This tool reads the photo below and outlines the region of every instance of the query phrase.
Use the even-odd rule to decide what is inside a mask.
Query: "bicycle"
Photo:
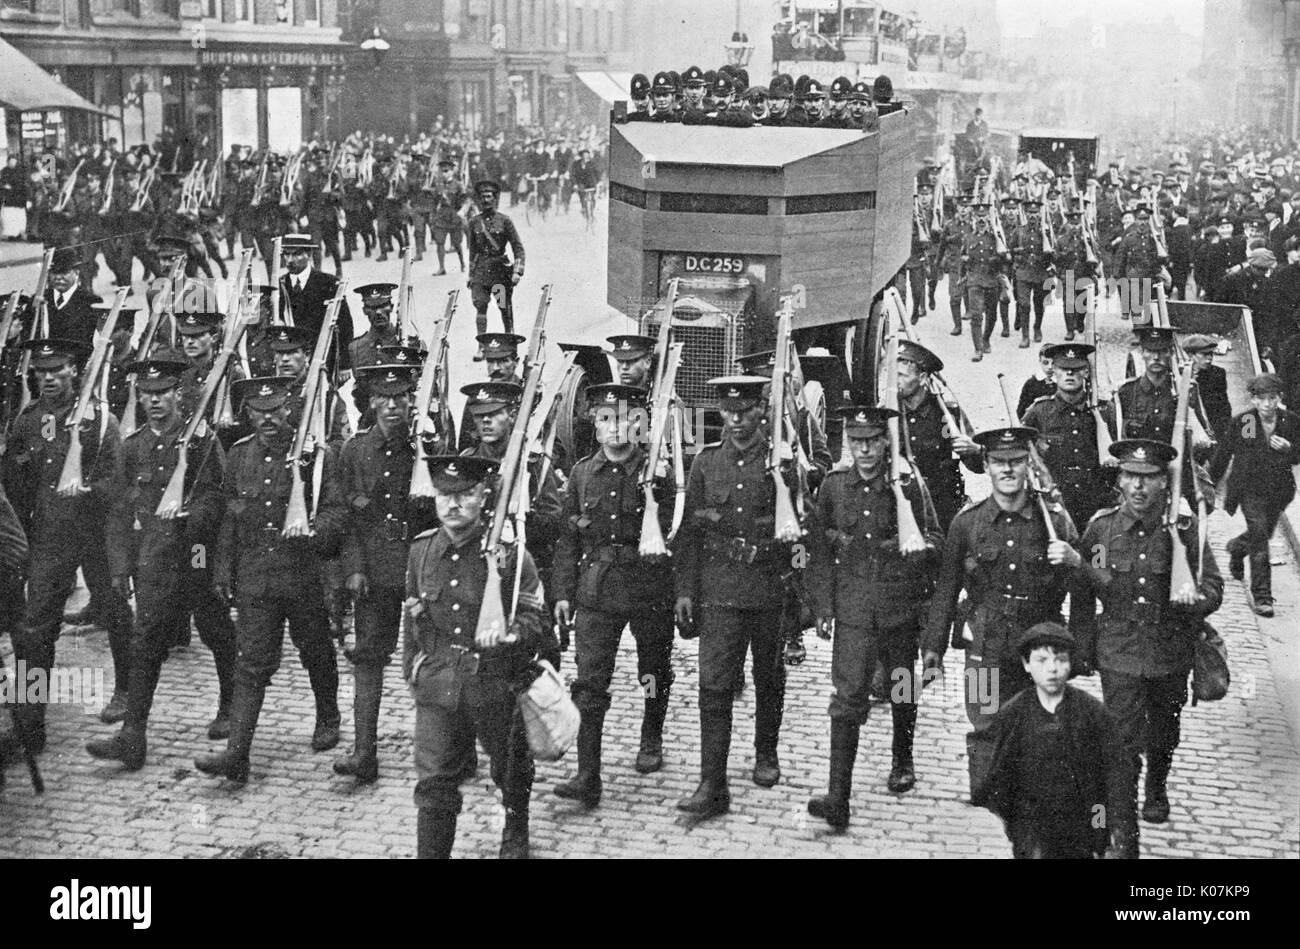
[[[542,190],[542,183],[546,181],[546,176],[539,176],[527,175],[530,186],[525,205],[525,215],[527,223],[531,226],[535,215],[539,217],[541,221],[545,221],[549,210],[549,198]]]
[[[594,232],[595,224],[594,208],[596,197],[596,187],[584,187],[579,191],[581,211],[584,219],[585,228],[587,232]]]

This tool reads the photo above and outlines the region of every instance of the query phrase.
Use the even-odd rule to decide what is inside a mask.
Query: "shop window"
[[[219,20],[221,17],[221,0],[203,0],[203,11],[202,15],[204,19],[210,19]]]
[[[0,7],[11,10],[34,13],[36,9],[37,0],[1,0]]]
[[[579,51],[584,48],[584,10],[580,7],[574,8],[574,47]]]
[[[319,28],[321,24],[320,0],[303,0],[303,11],[304,25],[308,27]]]
[[[293,21],[292,0],[276,0],[275,7],[276,23],[291,25]]]
[[[234,0],[235,14],[235,20],[238,22],[251,23],[255,21],[255,5],[254,0]]]

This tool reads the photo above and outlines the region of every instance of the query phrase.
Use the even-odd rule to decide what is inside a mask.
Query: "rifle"
[[[43,256],[41,269],[31,301],[32,319],[27,335],[27,341],[47,337],[49,332],[45,296],[54,254],[54,248],[48,248]],[[33,351],[26,349],[20,354],[17,374],[20,381],[19,390],[19,413],[29,405],[32,397],[27,381]]]
[[[123,439],[134,433],[138,428],[138,402],[137,373],[129,373],[128,398],[120,425],[120,432]],[[133,361],[147,359],[164,312],[163,306],[153,306],[149,316],[139,344],[134,355]]]
[[[1093,390],[1092,409],[1096,431],[1096,441],[1099,463],[1104,463],[1109,456],[1109,451],[1112,441],[1109,430],[1101,410],[1100,378],[1098,368],[1100,345],[1096,321],[1094,293],[1096,288],[1092,285],[1088,285],[1085,292],[1086,305],[1085,322],[1085,332],[1093,346],[1093,351],[1089,358],[1090,376]]]
[[[1165,523],[1171,539],[1171,567],[1170,594],[1171,600],[1183,586],[1195,583],[1186,548],[1178,529],[1179,511],[1182,496],[1182,483],[1187,436],[1187,418],[1190,402],[1190,391],[1193,365],[1188,361],[1179,374],[1177,388],[1178,397],[1175,419],[1172,431],[1172,445],[1176,453],[1174,460],[1170,463],[1168,496]]]
[[[1054,506],[1058,502],[1057,490],[1049,470],[1042,458],[1035,441],[1031,438],[1029,444],[1030,463],[1028,467],[1031,494],[1035,497],[1044,521],[1049,541],[1059,540],[1051,514],[1051,508],[1048,503],[1049,496]],[[1004,402],[1007,416],[1011,425],[1018,425],[1022,424],[1013,408],[1014,404],[1004,373],[998,373],[998,381]]]
[[[259,165],[258,177],[255,183],[253,195],[249,205],[251,207],[255,207],[259,206],[263,198],[266,187],[268,174],[268,161],[270,153],[269,148],[263,152]]]
[[[269,276],[269,282],[272,288],[271,295],[271,323],[279,323],[282,319],[280,311],[281,287],[280,269],[282,261],[282,237],[276,237],[273,241],[273,245]],[[283,315],[283,325],[293,326],[291,315],[287,314]]]
[[[538,314],[533,326],[526,362],[524,389],[522,398],[501,463],[496,500],[485,542],[486,577],[475,637],[477,646],[484,648],[491,646],[498,631],[508,633],[517,601],[512,597],[510,616],[506,616],[501,597],[501,576],[500,567],[505,555],[502,539],[506,521],[511,518],[511,504],[526,484],[525,441],[529,424],[529,412],[541,384],[544,329],[550,303],[551,284],[542,287]],[[524,539],[517,523],[515,534],[516,558],[522,558]],[[517,566],[515,572],[517,581],[521,571]]]
[[[56,491],[60,496],[69,498],[84,494],[90,490],[83,480],[81,425],[93,417],[96,392],[100,385],[100,375],[107,372],[111,339],[119,313],[130,290],[129,286],[118,289],[103,327],[94,339],[94,348],[86,366],[80,396],[74,409],[64,424],[70,429],[70,443]]]
[[[403,254],[401,274],[398,290],[396,320],[399,339],[405,340],[407,336],[411,298],[411,274],[414,250],[413,245],[408,245]]]
[[[775,360],[770,390],[769,413],[772,424],[767,466],[775,488],[774,538],[779,541],[796,542],[802,533],[794,508],[789,489],[782,478],[781,467],[786,452],[791,450],[784,438],[788,427],[786,385],[788,380],[792,309],[788,301],[780,311],[774,356]]]
[[[433,485],[427,466],[426,437],[433,437],[444,445],[454,445],[454,433],[442,425],[446,410],[446,395],[447,377],[446,366],[447,336],[457,304],[459,291],[454,289],[449,293],[443,317],[435,323],[429,339],[428,349],[418,383],[414,407],[415,457],[408,494],[410,499],[431,499],[434,495]],[[438,423],[433,422],[433,414],[435,403],[438,411]]]
[[[74,169],[62,186],[60,192],[60,196],[53,209],[54,212],[64,212],[73,195],[77,179],[81,169],[85,163],[85,159],[81,158],[78,162]]]
[[[676,343],[670,347],[651,394],[651,428],[645,463],[640,480],[644,496],[644,508],[639,547],[639,553],[644,557],[662,557],[670,555],[659,522],[659,506],[653,490],[655,477],[664,458],[665,436],[673,418],[675,393],[675,380],[681,361],[684,343]]]
[[[308,367],[303,392],[303,408],[297,431],[286,462],[291,470],[293,480],[282,535],[287,538],[311,536],[313,532],[306,502],[306,492],[302,469],[305,459],[314,454],[317,476],[323,469],[325,444],[325,396],[327,392],[327,358],[336,333],[338,312],[347,290],[347,282],[340,279],[335,296],[330,302],[320,329],[312,359]],[[318,490],[313,497],[313,507],[320,502]]]
[[[230,331],[230,327],[241,318],[246,284],[251,265],[253,249],[249,248],[241,251],[234,284],[227,302],[226,323],[226,336]],[[225,374],[221,385],[216,394],[212,415],[214,427],[228,429],[236,424],[231,396],[231,379],[229,374]]]
[[[937,400],[943,414],[948,431],[955,435],[962,434],[969,438],[975,431],[972,421],[962,407],[955,393],[944,378],[941,371],[930,372],[930,388]],[[910,342],[920,343],[911,325],[901,298],[895,289],[891,287],[885,291],[885,297],[888,305],[892,306],[897,317],[899,327]],[[953,415],[949,402],[956,407],[957,415]]]
[[[155,512],[156,516],[161,519],[181,518],[187,516],[185,486],[188,464],[189,449],[204,428],[207,411],[220,387],[238,345],[249,324],[256,321],[256,315],[251,319],[244,319],[241,308],[235,311],[240,317],[228,322],[220,352],[216,356],[196,405],[178,442],[177,462]]]
[[[3,456],[10,418],[10,411],[12,407],[10,386],[15,385],[21,388],[26,389],[26,376],[20,377],[7,373],[5,369],[5,351],[21,295],[17,290],[10,292],[3,315],[0,319],[0,456]]]
[[[100,214],[105,215],[109,214],[111,210],[116,176],[115,177],[116,158],[114,158],[109,167],[107,174],[107,184],[104,191],[104,199],[100,209]]]
[[[904,555],[918,553],[926,550],[926,540],[917,522],[910,502],[905,495],[903,484],[903,468],[899,416],[896,414],[888,420],[888,430],[890,445],[890,463],[889,482],[895,499],[897,540],[900,553]],[[898,336],[892,333],[887,346],[886,389],[884,396],[884,407],[899,412],[898,387]]]

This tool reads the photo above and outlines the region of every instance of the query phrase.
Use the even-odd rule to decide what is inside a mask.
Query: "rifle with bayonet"
[[[95,335],[92,353],[85,367],[81,391],[77,403],[64,424],[70,429],[70,442],[56,491],[61,497],[70,498],[88,493],[90,489],[83,478],[83,448],[81,440],[81,427],[95,417],[98,391],[106,382],[112,345],[111,340],[119,313],[130,291],[129,287],[118,288],[111,308],[100,331]],[[98,410],[107,413],[106,401]]]
[[[1056,487],[1050,471],[1042,458],[1035,440],[1031,438],[1028,443],[1030,456],[1028,470],[1030,489],[1042,515],[1049,541],[1058,541],[1059,537],[1052,518],[1052,509],[1058,509],[1060,504],[1059,491]],[[1014,409],[1015,404],[1008,386],[1007,379],[1003,373],[998,373],[998,381],[1010,425],[1022,425]]]
[[[442,318],[435,323],[430,336],[424,362],[416,390],[413,425],[415,438],[415,458],[407,497],[416,500],[431,500],[434,495],[433,483],[428,470],[426,440],[440,447],[440,451],[451,452],[455,443],[454,424],[447,409],[447,339],[451,321],[457,306],[459,291],[453,290],[448,293],[447,303]]]

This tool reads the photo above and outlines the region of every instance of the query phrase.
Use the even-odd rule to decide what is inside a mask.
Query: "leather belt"
[[[583,559],[590,562],[618,564],[630,564],[640,561],[639,549],[635,546],[622,544],[605,544],[586,554]]]
[[[736,562],[747,564],[752,564],[757,560],[767,557],[778,548],[779,542],[774,540],[750,544],[744,537],[722,537],[715,535],[707,535],[704,546],[707,551],[720,554]]]
[[[406,541],[410,539],[410,531],[409,522],[397,519],[388,513],[380,523],[383,536],[390,541]]]

